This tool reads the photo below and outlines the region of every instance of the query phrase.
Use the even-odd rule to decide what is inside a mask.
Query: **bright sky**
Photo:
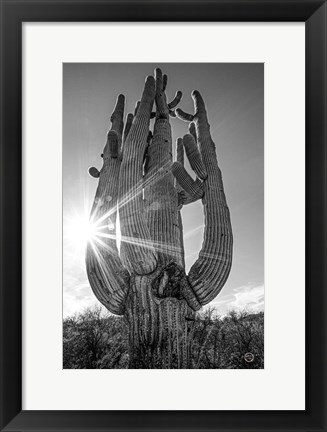
[[[125,113],[134,112],[135,102],[140,99],[146,75],[153,74],[154,67],[160,67],[168,76],[167,96],[170,101],[178,89],[184,93],[179,107],[188,112],[193,112],[192,90],[196,89],[200,91],[205,100],[213,139],[216,144],[219,164],[222,171],[225,192],[231,215],[234,243],[232,270],[224,288],[211,304],[222,314],[231,309],[263,310],[264,305],[264,64],[215,63],[201,64],[194,63],[142,64],[81,64],[75,63],[63,65],[63,218],[64,230],[63,253],[63,314],[67,316],[99,303],[91,291],[85,270],[84,251],[85,244],[81,229],[90,211],[98,181],[88,175],[88,168],[95,165],[99,170],[102,165],[101,155],[110,124],[109,120],[118,94],[123,93],[126,97]],[[203,229],[203,204],[199,201],[182,209],[185,242],[187,271],[196,259],[202,243]],[[187,124],[178,119],[171,119],[173,141],[187,133]]]

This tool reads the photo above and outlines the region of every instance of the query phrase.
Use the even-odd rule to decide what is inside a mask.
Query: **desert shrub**
[[[246,311],[238,312],[232,311],[224,316],[219,316],[214,308],[208,308],[203,312],[198,314],[195,322],[192,352],[192,360],[193,368],[208,369],[258,369],[264,367],[264,312],[253,313]],[[97,307],[92,309],[88,309],[77,315],[64,319],[63,326],[63,367],[67,369],[119,369],[128,368],[128,329],[122,317],[113,315],[108,312],[103,312],[103,308]],[[245,356],[250,353],[250,358]]]
[[[91,309],[87,309],[80,314],[65,319],[63,323],[63,367],[72,369],[117,368],[123,368],[127,367],[128,359],[126,337],[126,328],[122,318],[104,312],[100,307]]]
[[[193,347],[193,368],[247,369],[258,369],[264,367],[264,312],[253,313],[245,311],[239,312],[231,311],[226,316],[220,317],[213,308],[209,308],[204,312],[199,314],[196,320],[195,327]]]

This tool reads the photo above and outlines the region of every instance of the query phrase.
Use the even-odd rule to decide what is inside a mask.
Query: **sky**
[[[218,161],[222,173],[226,198],[230,211],[234,242],[232,267],[228,280],[220,293],[210,304],[222,315],[233,309],[258,311],[264,309],[264,65],[260,63],[140,63],[106,63],[64,63],[63,68],[63,284],[63,313],[64,317],[80,312],[87,307],[100,304],[93,294],[88,281],[85,268],[85,244],[81,229],[90,212],[98,181],[88,175],[88,167],[94,166],[100,169],[102,165],[101,155],[110,125],[110,117],[118,94],[123,93],[126,98],[125,113],[134,112],[135,102],[140,99],[146,76],[152,74],[155,68],[159,67],[168,75],[167,98],[172,100],[176,91],[181,90],[183,94],[179,107],[188,112],[194,112],[191,94],[194,89],[199,90],[205,101],[213,140],[216,145]],[[198,202],[183,207],[182,214],[184,231],[186,262],[187,271],[196,260],[202,243],[204,222],[202,202]],[[173,147],[177,138],[188,132],[188,124],[178,119],[171,118],[173,137]]]

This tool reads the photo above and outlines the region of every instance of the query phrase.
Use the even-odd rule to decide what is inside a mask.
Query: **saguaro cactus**
[[[168,78],[157,68],[154,77],[147,77],[141,101],[137,103],[134,115],[128,114],[124,128],[124,95],[119,95],[111,120],[111,124],[103,154],[103,166],[101,170],[90,168],[89,173],[100,180],[91,213],[91,223],[96,226],[95,240],[87,243],[86,264],[89,281],[95,295],[113,314],[124,315],[129,327],[130,359],[130,368],[191,368],[190,353],[196,311],[216,297],[222,288],[230,271],[232,259],[232,234],[230,218],[223,187],[221,172],[218,166],[215,145],[212,140],[204,102],[198,90],[193,92],[195,114],[188,114],[179,109],[174,111],[182,96],[178,91],[173,101],[167,104],[165,90]],[[185,271],[181,207],[199,199],[203,201],[205,218],[204,241],[198,258],[187,275]],[[172,140],[170,117],[176,115],[183,120],[190,121],[189,134],[177,140],[177,161],[172,161]],[[184,150],[197,177],[194,181],[184,168]],[[119,213],[121,236],[120,254],[116,244],[116,223],[117,209]],[[153,132],[149,132],[150,120],[155,117]],[[155,101],[155,112],[151,111]]]

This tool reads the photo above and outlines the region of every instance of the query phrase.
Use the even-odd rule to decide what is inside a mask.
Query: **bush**
[[[127,343],[127,334],[126,327],[121,317],[114,316],[109,313],[103,313],[101,307],[97,307],[93,309],[86,309],[83,313],[65,319],[63,323],[63,368],[76,369],[117,368],[127,368],[128,364]]]
[[[221,317],[216,314],[214,309],[211,308],[198,315],[196,320],[192,353],[193,367],[208,369],[214,368],[221,369],[258,369],[264,367],[264,312],[255,313],[231,311],[228,315]]]
[[[212,307],[198,314],[195,323],[192,351],[192,363],[194,369],[260,369],[264,367],[264,313],[237,312],[233,311],[221,318]],[[65,318],[63,324],[63,369],[121,369],[128,368],[128,330],[123,318],[103,311],[101,307],[87,309],[80,314]]]

